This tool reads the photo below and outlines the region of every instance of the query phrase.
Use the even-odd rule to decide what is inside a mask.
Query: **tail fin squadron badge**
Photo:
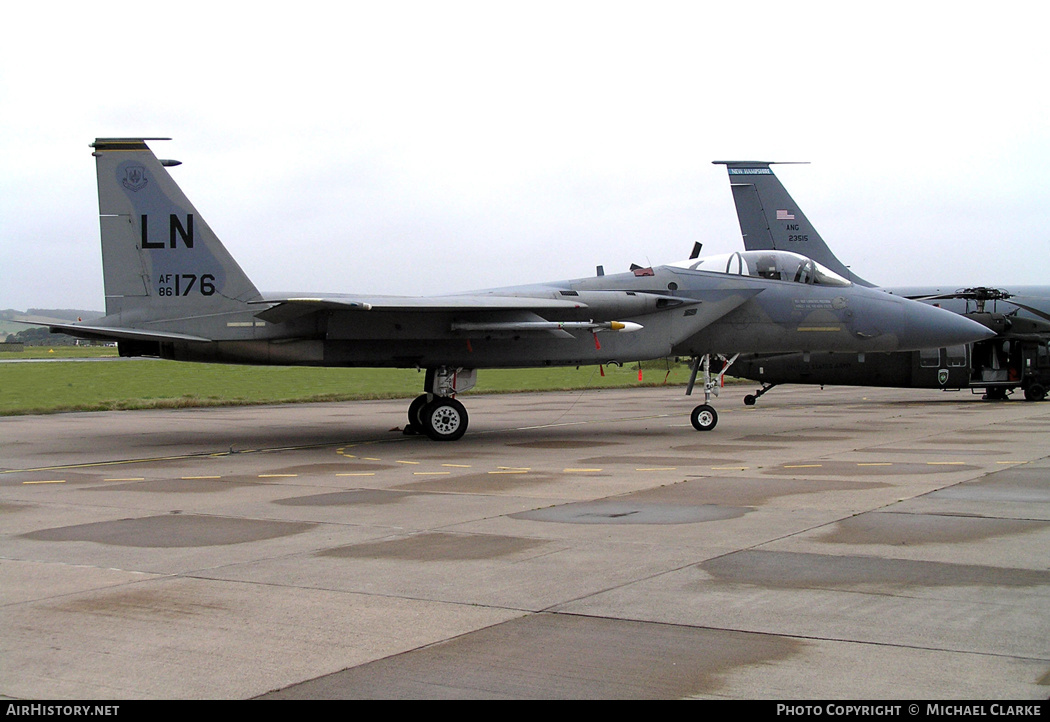
[[[142,189],[147,185],[148,181],[145,174],[145,169],[140,166],[130,166],[125,169],[125,177],[122,182],[123,187],[136,192]]]

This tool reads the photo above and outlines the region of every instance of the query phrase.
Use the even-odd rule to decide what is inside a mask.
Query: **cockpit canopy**
[[[818,263],[802,255],[786,251],[747,251],[722,254],[675,263],[674,266],[688,269],[749,276],[791,282],[830,286],[850,286],[850,282]]]

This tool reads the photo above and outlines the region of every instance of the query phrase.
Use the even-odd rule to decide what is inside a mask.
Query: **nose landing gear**
[[[718,416],[714,408],[707,404],[703,404],[694,408],[690,416],[690,420],[694,428],[699,431],[704,431],[713,429],[717,423]]]
[[[687,387],[686,394],[691,395],[699,371],[703,369],[703,380],[705,396],[705,403],[694,408],[690,415],[690,420],[694,428],[699,431],[708,431],[714,429],[718,420],[718,415],[716,411],[709,403],[712,395],[717,396],[727,370],[738,358],[740,354],[735,354],[731,359],[725,360],[721,371],[714,375],[711,374],[710,368],[711,354],[706,354],[702,356],[694,357],[690,379]]]

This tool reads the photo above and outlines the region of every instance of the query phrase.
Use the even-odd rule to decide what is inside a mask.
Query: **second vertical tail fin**
[[[772,162],[752,161],[714,161],[727,167],[744,243],[746,250],[785,250],[802,254],[857,284],[870,287],[875,285],[856,275],[836,257],[771,170]]]

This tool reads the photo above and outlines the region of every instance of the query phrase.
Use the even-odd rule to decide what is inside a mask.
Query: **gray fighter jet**
[[[774,386],[783,383],[834,384],[876,386],[982,390],[987,399],[1003,399],[1015,389],[1021,388],[1027,401],[1043,400],[1050,389],[1050,286],[988,287],[926,286],[922,287],[883,287],[884,292],[937,305],[983,324],[997,334],[992,338],[972,343],[927,348],[920,351],[867,354],[816,353],[746,356],[737,362],[735,374],[764,383],[762,388],[744,399],[749,406]],[[797,252],[864,286],[874,285],[856,275],[837,258],[773,172],[770,161],[716,161],[726,165],[745,247],[749,251],[771,250]]]
[[[108,138],[93,142],[98,179],[106,316],[93,322],[50,324],[51,330],[88,338],[117,340],[121,355],[218,363],[413,368],[426,369],[424,393],[411,402],[407,427],[437,440],[455,440],[464,434],[469,416],[455,395],[474,387],[477,369],[616,363],[677,356],[693,357],[690,392],[698,372],[704,370],[705,403],[695,408],[690,419],[698,430],[714,428],[718,416],[708,402],[722,376],[711,369],[711,355],[745,352],[835,351],[863,352],[888,351],[962,343],[990,335],[983,326],[935,308],[861,287],[803,257],[789,253],[740,253],[588,278],[432,297],[259,293],[164,168],[179,163],[157,159],[143,138]]]

